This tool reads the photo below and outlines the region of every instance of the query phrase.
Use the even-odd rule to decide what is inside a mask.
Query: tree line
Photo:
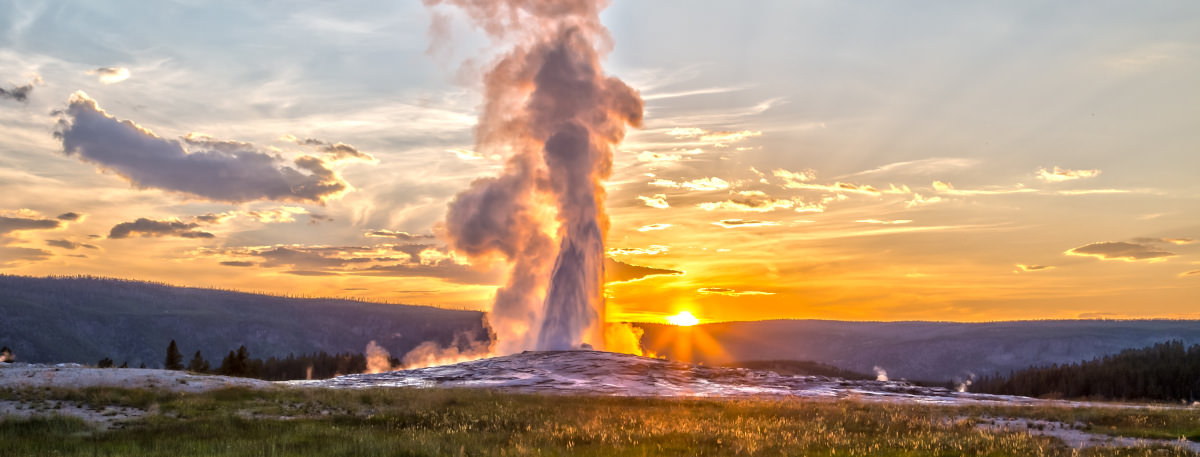
[[[251,358],[248,350],[245,345],[228,352],[217,366],[213,366],[198,349],[189,361],[184,365],[184,357],[175,341],[171,340],[166,350],[164,361],[164,368],[170,370],[184,370],[195,373],[254,378],[272,381],[316,379],[326,379],[341,375],[366,372],[367,360],[364,354],[351,352],[331,354],[324,351],[298,355],[290,354],[285,358],[270,357],[266,359]],[[96,366],[100,368],[114,368],[115,364],[112,359],[105,357]],[[393,357],[389,361],[392,366],[399,366],[399,360]],[[127,364],[123,364],[120,368],[127,368]]]
[[[1011,372],[1008,376],[983,377],[970,386],[972,391],[986,393],[1051,398],[1078,398],[1112,400],[1148,400],[1196,402],[1200,397],[1200,345],[1185,346],[1181,341],[1170,341],[1139,349],[1128,349],[1116,354],[1072,364],[1034,367]]]

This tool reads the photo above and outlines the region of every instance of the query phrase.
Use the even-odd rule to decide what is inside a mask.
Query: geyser
[[[508,157],[500,175],[476,180],[450,202],[444,233],[456,250],[482,263],[500,259],[508,264],[509,274],[506,284],[497,290],[489,319],[497,335],[496,353],[507,354],[529,349],[554,350],[577,348],[584,344],[605,350],[604,305],[604,242],[609,222],[605,213],[603,181],[611,174],[613,148],[623,139],[627,126],[640,126],[644,106],[637,92],[618,79],[603,74],[600,48],[609,46],[609,37],[598,16],[607,2],[587,0],[426,0],[427,5],[449,4],[460,8],[497,43],[512,44],[512,48],[497,59],[484,76],[485,102],[476,133],[476,149],[487,156],[498,154]]]

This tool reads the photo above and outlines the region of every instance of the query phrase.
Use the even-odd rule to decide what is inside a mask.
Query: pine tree
[[[237,365],[235,352],[231,350],[222,361],[218,371],[219,374],[227,376],[238,376],[236,364]]]
[[[183,370],[184,368],[182,361],[182,356],[176,344],[175,340],[171,340],[167,350],[165,361],[165,369],[170,370]]]
[[[105,357],[98,362],[97,367],[100,368],[111,368],[114,366],[114,362],[111,358]]]
[[[206,373],[211,371],[210,363],[203,358],[200,351],[197,350],[187,367],[188,371],[199,373]]]

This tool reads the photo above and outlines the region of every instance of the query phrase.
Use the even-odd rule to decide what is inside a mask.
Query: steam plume
[[[889,381],[888,375],[886,370],[879,366],[874,366],[873,369],[876,374],[876,381]]]
[[[373,340],[367,344],[365,356],[367,364],[366,374],[380,373],[392,371],[392,366],[389,352]]]
[[[477,130],[476,150],[486,155],[500,154],[508,157],[501,175],[477,180],[450,203],[444,232],[456,250],[479,260],[499,259],[509,264],[508,282],[497,291],[490,318],[498,337],[497,352],[511,353],[526,349],[551,350],[572,349],[584,343],[605,349],[603,276],[604,242],[608,226],[602,184],[611,172],[613,147],[623,139],[627,125],[640,126],[643,106],[638,93],[618,79],[605,76],[600,64],[601,55],[610,46],[607,31],[599,22],[599,13],[607,2],[587,0],[426,0],[427,5],[449,4],[460,8],[497,43],[516,43],[487,72],[484,79],[486,101]]]

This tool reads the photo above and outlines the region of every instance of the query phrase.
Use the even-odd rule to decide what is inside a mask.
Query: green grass
[[[1069,424],[1076,423],[1083,424],[1083,430],[1093,433],[1140,438],[1175,440],[1182,438],[1187,440],[1200,442],[1200,409],[1156,406],[1146,406],[1135,408],[1077,408],[1031,407],[974,408],[977,414],[990,414],[995,416],[1024,417],[1053,420]]]
[[[78,420],[66,418],[0,421],[0,453],[7,456],[37,455],[306,456],[377,455],[400,456],[529,456],[780,455],[847,456],[948,456],[1195,455],[1172,449],[1091,449],[1075,454],[1054,439],[1021,433],[980,431],[974,427],[977,416],[1022,416],[1081,422],[1098,431],[1114,426],[1116,433],[1133,434],[1186,429],[1194,425],[1199,413],[1190,411],[972,407],[958,408],[913,404],[868,403],[859,401],[662,399],[522,395],[473,390],[403,389],[329,390],[305,389],[246,390],[232,389],[189,395],[115,389],[95,391],[39,391],[40,398],[28,392],[0,392],[2,396],[79,401],[91,405],[110,401],[156,411],[123,429],[100,431]]]

